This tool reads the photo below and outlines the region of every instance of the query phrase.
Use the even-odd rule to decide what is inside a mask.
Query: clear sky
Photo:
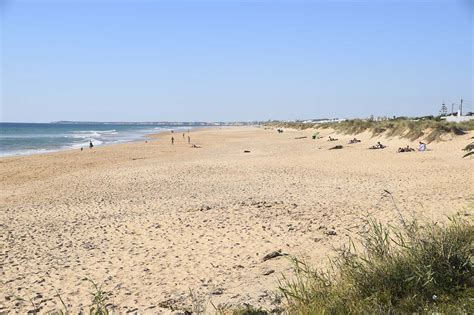
[[[451,103],[466,99],[465,108],[473,110],[474,32],[473,28],[474,0],[362,1],[228,1],[164,1],[84,0],[42,1],[0,0],[1,70],[1,121],[45,122],[60,120],[130,121],[217,121],[320,118],[325,117],[366,117],[370,115],[412,115],[437,114],[443,100],[451,109]]]

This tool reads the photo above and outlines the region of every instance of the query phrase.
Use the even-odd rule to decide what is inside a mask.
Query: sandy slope
[[[168,133],[152,141],[25,157],[0,159],[0,312],[25,312],[32,309],[31,303],[18,301],[16,297],[34,300],[43,313],[60,307],[57,291],[73,311],[90,306],[91,284],[86,280],[89,276],[113,294],[108,302],[120,312],[169,313],[171,309],[195,308],[202,304],[212,314],[214,305],[237,305],[245,302],[270,309],[279,306],[272,293],[283,273],[288,273],[290,265],[286,256],[262,262],[262,257],[270,251],[281,249],[283,253],[307,256],[318,264],[324,263],[333,246],[338,246],[362,230],[363,219],[370,216],[396,224],[398,214],[390,197],[384,190],[391,192],[401,212],[424,219],[442,220],[446,216],[465,209],[474,202],[473,158],[463,159],[461,148],[471,141],[472,134],[429,146],[430,152],[396,154],[396,148],[409,143],[405,140],[381,140],[390,147],[376,152],[366,149],[378,140],[361,134],[362,144],[345,145],[350,136],[336,135],[341,141],[310,140],[311,131],[286,130],[283,134],[261,128],[227,128],[191,132],[192,142],[201,145],[200,149],[191,148],[180,134],[175,134],[176,144],[171,146]],[[344,144],[344,149],[330,151],[326,149],[337,144]],[[334,230],[337,235],[327,235],[328,230]],[[324,137],[333,132],[323,131]]]

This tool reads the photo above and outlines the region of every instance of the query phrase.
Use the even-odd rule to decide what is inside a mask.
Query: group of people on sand
[[[188,134],[187,139],[189,145],[190,143],[190,137]],[[182,136],[184,140],[185,138],[185,133],[182,133]]]
[[[368,148],[372,150],[383,149],[387,148],[387,146],[378,141],[376,144]],[[407,152],[412,152],[417,151],[408,145],[405,147],[400,147],[397,151],[398,153]],[[427,151],[427,144],[423,142],[419,141],[418,151],[421,151],[419,152]],[[359,143],[362,141],[358,139],[354,137],[354,138],[349,140],[348,144],[354,144]],[[338,139],[331,136],[328,136],[328,140],[326,140],[330,142],[334,141],[337,141]],[[341,146],[337,146],[332,148],[330,149],[339,149],[343,147]],[[314,140],[317,137],[313,137]]]
[[[413,152],[416,150],[412,148],[408,145],[405,147],[400,147],[397,151],[398,153],[409,152]]]
[[[412,152],[417,151],[413,148],[412,148],[408,145],[405,147],[401,147],[396,151],[399,153],[408,152]],[[376,144],[368,148],[372,150],[383,149],[387,148],[387,146],[378,141]],[[419,141],[418,151],[422,152],[427,150],[427,144],[423,142]],[[356,139],[358,138],[354,138],[349,141],[349,144],[352,144],[361,142],[361,140]]]
[[[359,143],[362,141],[356,138],[352,138],[354,139],[349,140],[348,144],[352,144]],[[330,135],[328,138],[329,143],[330,142],[334,141],[338,141],[340,139],[334,138],[333,139]]]
[[[404,148],[400,147],[397,152],[399,153],[408,152],[413,152],[417,151],[413,148],[409,147],[409,145],[408,145]],[[419,141],[418,151],[422,152],[427,150],[427,146],[426,143]]]
[[[171,136],[171,144],[174,145],[175,140],[174,136]],[[187,139],[188,144],[191,144],[191,139],[189,135],[188,134]],[[192,144],[191,147],[194,148],[201,148],[201,147],[195,144]],[[185,139],[187,134],[183,133],[182,134],[183,139]],[[171,131],[172,135],[174,132],[172,129]]]

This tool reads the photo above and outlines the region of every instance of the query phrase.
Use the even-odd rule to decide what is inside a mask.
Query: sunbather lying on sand
[[[195,144],[191,144],[193,145],[190,147],[195,148],[201,148],[201,147]]]
[[[339,139],[332,138],[330,135],[328,141],[336,141]]]
[[[411,149],[408,145],[404,148],[402,148],[400,147],[397,152],[399,153],[408,152],[413,152],[416,150],[412,148]]]
[[[377,144],[369,148],[370,149],[383,149],[387,147],[379,142],[377,142]]]
[[[350,140],[349,143],[350,144],[360,143],[362,141],[356,138],[354,138]]]

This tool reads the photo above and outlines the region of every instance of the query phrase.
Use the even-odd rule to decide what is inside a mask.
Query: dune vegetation
[[[343,134],[348,134],[355,135],[366,131],[371,132],[373,136],[385,135],[387,137],[397,137],[406,138],[412,140],[422,139],[428,143],[441,140],[444,135],[463,135],[467,131],[474,130],[474,120],[460,123],[452,123],[436,118],[429,116],[430,117],[412,118],[401,118],[385,120],[369,120],[356,119],[337,122],[320,123],[286,122],[273,121],[266,124],[268,126],[283,128],[291,128],[303,130],[306,129],[326,129],[330,128]]]
[[[474,314],[474,271],[473,267],[474,239],[474,226],[466,218],[456,217],[446,225],[433,223],[422,226],[416,221],[404,222],[401,228],[388,227],[376,222],[368,222],[368,227],[361,241],[361,250],[352,243],[341,251],[340,255],[331,262],[331,269],[323,271],[312,268],[308,262],[293,258],[294,278],[284,278],[281,282],[281,288],[288,305],[288,313],[293,314]]]

